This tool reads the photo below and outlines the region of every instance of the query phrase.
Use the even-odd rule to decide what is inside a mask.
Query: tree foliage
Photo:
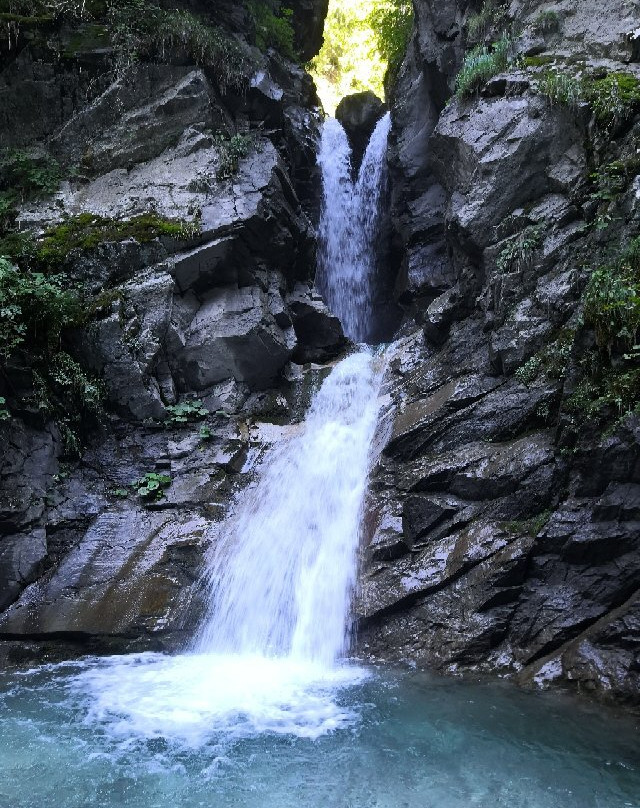
[[[342,97],[351,93],[369,89],[381,98],[384,94],[385,74],[395,75],[401,63],[412,28],[413,20],[413,6],[409,0],[332,0],[325,25],[323,48],[310,66],[325,108],[332,113]]]

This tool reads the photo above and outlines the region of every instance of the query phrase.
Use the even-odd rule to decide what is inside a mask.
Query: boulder
[[[365,151],[377,122],[384,115],[387,110],[386,104],[370,90],[366,90],[344,97],[338,105],[335,115],[346,131],[352,150],[352,162],[353,170],[357,173]]]
[[[193,298],[182,300],[176,307],[172,327],[173,336],[168,359],[180,389],[201,391],[222,380],[231,378],[249,385],[253,389],[263,389],[274,383],[280,372],[291,356],[296,344],[295,335],[291,327],[280,327],[270,310],[267,295],[257,286],[240,288],[229,286],[214,289],[197,300]]]
[[[339,319],[330,313],[320,295],[309,286],[304,284],[297,284],[292,293],[286,297],[286,303],[297,339],[297,346],[293,357],[295,361],[302,364],[308,362],[322,362],[335,358],[346,346],[348,342],[344,335]]]

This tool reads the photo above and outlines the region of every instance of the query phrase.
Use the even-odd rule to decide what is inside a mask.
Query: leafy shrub
[[[24,150],[14,149],[6,149],[0,153],[0,230],[7,230],[14,222],[17,205],[28,200],[50,195],[58,189],[61,178],[61,172],[58,163],[52,158],[43,154],[38,155]]]
[[[640,322],[640,237],[633,240],[613,264],[598,268],[592,272],[584,295],[584,322],[594,328],[598,346],[607,349],[610,353],[615,343],[620,342],[630,348],[635,344]]]
[[[209,415],[209,411],[204,406],[201,401],[197,400],[189,400],[173,405],[166,406],[166,410],[168,415],[167,421],[169,425],[176,426],[187,424],[190,422],[201,420]]]
[[[569,360],[575,339],[575,330],[568,328],[561,330],[558,336],[516,370],[514,375],[517,380],[528,385],[543,373],[553,379],[562,379],[566,374]]]
[[[0,155],[0,176],[3,189],[8,189],[13,192],[19,201],[54,193],[59,187],[61,176],[60,167],[54,159],[45,155],[36,155],[27,151],[18,149],[7,149]]]
[[[0,357],[7,358],[18,348],[25,344],[32,352],[51,353],[59,348],[62,330],[78,323],[81,316],[81,308],[78,296],[67,288],[68,282],[65,275],[46,275],[23,270],[13,265],[4,258],[0,258]]]
[[[139,497],[146,501],[159,501],[165,497],[164,490],[171,486],[172,480],[169,475],[153,472],[147,472],[143,477],[138,479],[131,483],[131,487],[134,488]]]
[[[599,364],[592,373],[581,380],[570,397],[565,402],[565,408],[579,423],[588,420],[611,421],[610,413],[620,417],[630,412],[637,412],[640,404],[640,367],[605,367]]]
[[[413,4],[410,0],[389,0],[374,7],[367,19],[369,25],[375,35],[379,52],[382,58],[387,64],[387,72],[384,83],[386,87],[394,83],[402,63],[413,28],[414,13]]]
[[[493,77],[506,69],[509,64],[509,55],[512,44],[511,40],[504,34],[501,39],[493,45],[490,50],[485,46],[477,46],[466,55],[461,69],[456,78],[456,96],[461,99],[468,98],[476,92]]]
[[[249,4],[249,8],[255,27],[256,46],[262,51],[273,48],[286,57],[292,60],[297,59],[294,44],[293,13],[292,9],[283,7],[278,0],[253,0]]]

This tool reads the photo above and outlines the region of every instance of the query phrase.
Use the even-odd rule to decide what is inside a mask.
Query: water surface
[[[146,808],[194,808],[198,806],[257,808],[469,808],[615,808],[640,805],[640,772],[637,728],[634,721],[562,696],[524,693],[508,685],[470,684],[408,672],[340,666],[328,669],[289,660],[203,655],[167,656],[143,654],[123,657],[93,658],[0,675],[0,805],[4,808],[87,808],[91,806]]]

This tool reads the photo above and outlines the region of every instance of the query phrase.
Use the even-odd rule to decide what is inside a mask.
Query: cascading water
[[[378,411],[377,395],[381,363],[367,350],[344,359],[332,372],[313,401],[302,435],[274,453],[266,462],[258,486],[248,493],[212,558],[208,574],[211,590],[211,611],[196,644],[199,652],[262,655],[331,666],[345,650],[350,597],[354,583],[360,518],[369,465],[369,453]],[[385,179],[386,149],[391,117],[384,116],[374,130],[355,185],[350,180],[349,148],[343,127],[331,118],[324,125],[318,161],[323,171],[324,201],[320,224],[321,252],[320,285],[332,310],[340,317],[348,336],[365,341],[371,316],[372,280],[380,201]]]
[[[356,182],[352,182],[351,150],[345,131],[337,120],[330,118],[324,123],[318,159],[322,172],[323,186],[323,201],[319,232],[319,250],[317,284],[329,307],[341,320],[345,334],[355,342],[367,342],[372,331],[377,247],[381,214],[381,202],[387,182],[386,155],[391,119],[388,112],[376,125],[365,153]]]
[[[267,462],[257,486],[246,496],[221,545],[217,547],[209,571],[212,593],[212,609],[197,645],[201,652],[209,651],[284,656],[331,665],[345,650],[349,600],[355,577],[355,561],[361,509],[367,477],[370,447],[377,416],[377,393],[381,362],[366,350],[348,357],[333,370],[314,399],[301,435],[279,450]]]
[[[210,610],[190,654],[172,657],[143,655],[93,667],[77,676],[76,685],[93,692],[92,716],[99,722],[126,715],[126,723],[115,722],[114,729],[135,727],[138,735],[178,738],[191,745],[199,745],[214,732],[232,738],[266,732],[315,737],[353,720],[353,712],[338,705],[337,692],[365,676],[363,670],[339,663],[348,645],[349,605],[355,581],[359,529],[378,410],[378,392],[384,365],[383,356],[365,347],[337,364],[316,394],[300,434],[266,454],[256,485],[243,493],[208,560],[205,581],[210,591]],[[370,314],[371,280],[378,204],[384,180],[385,149],[390,119],[384,118],[374,132],[355,186],[340,174],[349,161],[343,148],[344,164],[339,170],[332,159],[335,139],[345,135],[338,122],[329,120],[325,125],[320,156],[327,197],[334,184],[339,191],[331,205],[325,204],[322,220],[323,274],[329,300],[353,339],[364,339]]]

